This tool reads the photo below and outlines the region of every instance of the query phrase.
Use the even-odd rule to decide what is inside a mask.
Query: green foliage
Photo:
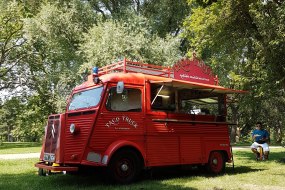
[[[2,121],[0,124],[0,134],[1,140],[6,141],[13,141],[12,129],[13,130],[18,125],[18,121],[17,119],[18,115],[21,115],[23,110],[23,106],[21,104],[20,100],[16,98],[12,98],[12,99],[5,102],[5,103],[1,108],[0,120]]]
[[[76,0],[69,1],[65,0],[13,1],[0,1],[0,51],[0,84],[1,98],[0,116],[4,121],[0,126],[1,138],[7,141],[10,133],[17,140],[28,141],[38,141],[41,137],[47,116],[52,113],[61,112],[65,109],[67,98],[74,87],[82,82],[81,71],[95,65],[104,65],[118,59],[125,57],[129,59],[151,63],[169,65],[175,62],[180,57],[179,44],[179,39],[171,36],[180,31],[182,21],[188,6],[184,1],[174,3],[178,6],[168,7],[173,1],[106,1],[92,0],[88,1]],[[17,109],[16,114],[9,115],[13,108]],[[178,9],[184,10],[176,14]]]
[[[186,1],[187,0],[178,0],[174,1],[170,0],[157,0],[153,1],[145,1],[142,8],[142,15],[146,17],[149,21],[151,25],[151,30],[158,34],[160,37],[164,37],[170,34],[174,36],[176,36],[181,32],[183,24],[183,20],[188,16],[190,9]]]
[[[77,0],[62,4],[58,3],[50,4],[44,4],[37,15],[34,17],[26,19],[24,30],[34,56],[29,58],[29,67],[32,81],[31,88],[35,90],[44,100],[47,100],[50,106],[49,113],[59,112],[63,110],[65,106],[65,101],[71,90],[78,80],[77,71],[82,62],[82,58],[77,54],[78,48],[82,40],[83,33],[96,22],[96,17],[89,5]]]
[[[82,82],[81,73],[91,67],[105,65],[123,58],[161,65],[171,65],[184,55],[181,51],[189,50],[189,56],[194,51],[204,60],[206,64],[210,64],[214,71],[219,77],[221,85],[237,89],[245,89],[251,91],[246,96],[233,95],[230,101],[235,102],[229,105],[229,119],[238,123],[244,136],[248,133],[257,120],[261,120],[281,142],[284,129],[284,116],[285,56],[284,24],[285,20],[285,3],[280,1],[208,0],[138,0],[134,1],[128,0],[109,1],[105,0],[52,0],[8,1],[0,0],[0,85],[1,97],[0,118],[4,120],[0,126],[0,135],[4,140],[8,140],[8,134],[13,134],[16,138],[26,140],[39,140],[42,133],[46,118],[49,114],[64,111],[66,104],[65,102],[73,87]],[[16,115],[8,115],[13,110],[9,106],[17,108]],[[22,98],[13,99],[14,96]],[[3,99],[6,94],[8,99]]]
[[[25,141],[36,142],[40,141],[44,133],[44,127],[46,124],[46,120],[47,116],[49,113],[47,112],[46,105],[40,103],[41,99],[37,96],[32,96],[28,98],[27,103],[23,104],[23,110],[22,114],[17,115],[18,124],[16,128],[13,129],[12,133],[14,137],[20,140]]]
[[[19,79],[19,75],[21,76],[19,69],[23,64],[24,58],[28,55],[25,50],[25,45],[26,40],[23,37],[23,33],[22,29],[23,25],[22,18],[23,20],[23,7],[15,1],[5,1],[1,0],[0,3],[0,90],[11,88],[15,88],[21,85],[21,81]]]
[[[149,29],[151,33],[156,34],[160,37],[164,38],[168,35],[176,36],[180,33],[182,29],[182,25],[183,21],[188,15],[189,10],[190,10],[186,0],[175,0],[177,1],[169,0],[138,0],[134,1],[130,0],[118,0],[114,1],[102,0],[88,0],[88,1],[92,7],[99,15],[103,15],[104,19],[118,20],[123,21],[128,20],[131,14],[145,17],[149,23]],[[180,46],[183,46],[183,39]]]
[[[132,60],[140,61],[148,63],[153,63],[159,65],[171,65],[177,61],[180,57],[179,46],[179,41],[175,38],[168,36],[164,39],[150,33],[148,29],[148,24],[146,18],[141,17],[134,16],[122,22],[107,21],[91,28],[88,34],[84,35],[84,42],[81,47],[81,51],[86,59],[86,63],[81,68],[82,71],[95,65],[100,66],[105,65],[123,57]]]
[[[31,141],[35,142],[40,140],[44,132],[44,127],[46,122],[46,118],[48,114],[47,110],[44,105],[39,102],[40,100],[38,96],[30,96],[27,102],[23,102],[19,99],[14,97],[10,100],[7,100],[1,107],[0,112],[1,110],[0,118],[2,122],[0,124],[0,139],[4,141]]]
[[[236,103],[229,106],[229,114],[232,119],[239,124],[245,134],[250,131],[254,123],[259,120],[264,122],[266,126],[275,130],[282,128],[284,129],[284,120],[282,116],[284,104],[284,96],[280,95],[284,92],[285,77],[284,54],[285,49],[284,42],[284,10],[285,3],[277,1],[245,1],[241,0],[225,1],[188,0],[191,10],[190,17],[185,21],[184,25],[186,30],[184,34],[191,43],[190,53],[195,50],[197,54],[212,66],[220,78],[221,84],[232,88],[249,90],[250,94],[243,96],[238,96],[232,97]]]
[[[106,0],[87,0],[95,11],[99,14],[101,14],[105,19],[107,18],[118,19],[125,16],[129,10],[132,10],[138,12],[140,11],[141,1],[142,0],[131,1],[133,0],[118,0],[114,1]]]

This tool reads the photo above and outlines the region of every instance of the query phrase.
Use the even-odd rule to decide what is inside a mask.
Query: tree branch
[[[18,65],[19,62],[24,58],[28,56],[28,54],[24,54],[24,55],[19,58],[18,58],[16,62],[12,62],[15,63],[11,65],[13,66],[10,66],[10,67],[5,70],[7,71],[4,71],[1,75],[0,73],[0,78],[4,77],[7,73],[11,71],[16,65]]]
[[[278,6],[282,5],[282,1],[278,0],[274,0],[272,1],[278,5]]]
[[[4,58],[6,57],[5,54],[13,48],[13,46],[10,48],[6,49],[6,48],[8,44],[11,40],[12,36],[22,29],[23,25],[21,25],[21,27],[14,31],[9,34],[6,39],[4,43],[4,45],[1,49],[1,53],[0,64],[0,68],[1,66],[4,62]]]
[[[140,5],[140,0],[133,0],[134,2],[135,5],[136,3],[136,12],[139,13],[140,11],[140,7],[141,3]]]

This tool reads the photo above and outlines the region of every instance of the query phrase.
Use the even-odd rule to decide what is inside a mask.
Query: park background
[[[74,87],[82,82],[92,66],[102,66],[120,60],[125,57],[131,60],[160,65],[171,66],[183,57],[191,57],[194,52],[202,60],[213,69],[214,73],[218,75],[220,85],[234,89],[247,90],[248,94],[231,96],[228,108],[228,121],[235,123],[230,129],[232,143],[237,143],[251,144],[250,133],[257,121],[263,122],[265,128],[271,133],[271,144],[284,144],[285,100],[284,96],[285,84],[285,2],[278,0],[175,0],[23,0],[0,0],[0,138],[0,142],[17,141],[41,142],[48,115],[64,111],[69,94]]]
[[[280,146],[271,150],[269,162],[256,162],[248,146],[251,144],[250,133],[257,121],[263,122],[265,127],[271,134],[271,145],[284,143],[284,124],[285,100],[284,96],[285,78],[285,3],[280,0],[110,0],[0,0],[0,156],[0,189],[116,189],[120,190],[133,189],[177,189],[181,190],[204,189],[220,190],[225,189],[264,189],[268,190],[285,189],[285,170],[284,149]],[[117,186],[104,183],[101,176],[96,175],[55,175],[44,177],[37,176],[37,169],[33,166],[40,158],[17,158],[17,154],[26,155],[39,152],[48,114],[64,112],[67,99],[72,89],[83,81],[91,66],[102,66],[126,58],[131,60],[160,65],[170,66],[183,57],[191,57],[194,51],[219,77],[220,85],[231,88],[250,91],[248,94],[231,96],[231,102],[228,106],[228,120],[238,124],[230,128],[232,144],[248,145],[241,149],[233,149],[235,170],[232,169],[232,164],[227,165],[225,175],[214,176],[195,170],[168,170],[154,173],[153,177],[145,176],[139,182],[126,186]],[[10,156],[14,159],[2,159]]]

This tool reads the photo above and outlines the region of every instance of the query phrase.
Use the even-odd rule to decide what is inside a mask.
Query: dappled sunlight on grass
[[[140,180],[136,183],[128,185],[110,185],[106,179],[105,181],[100,172],[93,172],[88,174],[78,175],[67,175],[59,174],[43,177],[37,176],[37,170],[34,166],[34,163],[39,159],[6,160],[0,160],[1,169],[0,172],[0,189],[10,190],[11,189],[54,189],[72,190],[75,189],[106,189],[125,190],[129,189],[142,190],[146,189],[150,190],[155,189],[176,189],[181,190],[210,189],[214,190],[231,189],[266,189],[270,190],[277,189],[285,189],[285,182],[284,178],[285,174],[285,164],[279,162],[285,155],[284,153],[285,149],[273,149],[270,155],[270,161],[262,162],[255,161],[254,156],[249,150],[238,150],[234,152],[235,156],[235,169],[233,172],[231,164],[227,164],[226,175],[214,176],[201,171],[196,168],[191,170],[181,169],[175,167],[165,168],[153,170],[153,172],[146,172]]]

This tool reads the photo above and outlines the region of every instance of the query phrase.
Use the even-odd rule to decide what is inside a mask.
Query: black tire
[[[136,181],[141,172],[142,168],[142,165],[139,157],[137,153],[131,150],[122,150],[118,152],[111,158],[111,159],[107,169],[107,173],[111,178],[112,182],[115,182],[121,184],[128,184],[132,182]]]
[[[41,168],[39,168],[38,171],[38,175],[41,176],[46,176],[47,174],[46,175],[46,170]]]
[[[208,162],[207,167],[208,172],[211,172],[209,173],[217,175],[219,174],[223,174],[225,171],[225,161],[223,153],[219,151],[214,151],[210,153]]]

